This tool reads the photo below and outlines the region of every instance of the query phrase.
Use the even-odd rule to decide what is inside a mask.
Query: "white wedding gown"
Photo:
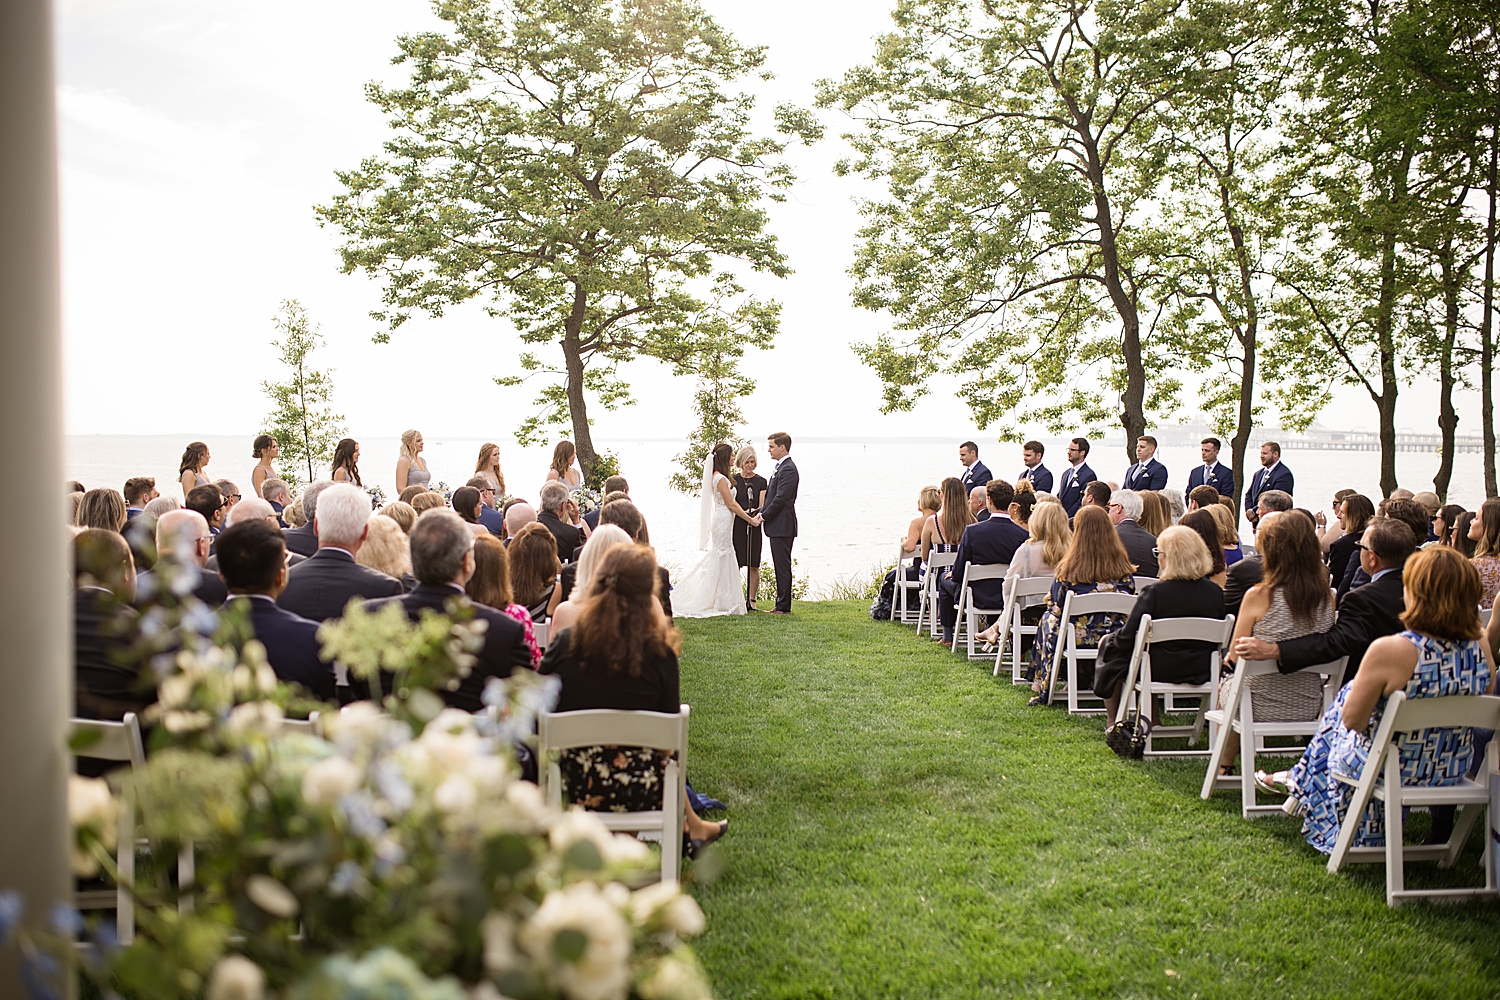
[[[674,581],[671,596],[674,616],[699,618],[726,615],[742,615],[746,613],[746,603],[732,537],[734,514],[730,511],[718,489],[718,482],[726,477],[715,473],[711,485],[712,512],[708,548],[696,566]]]

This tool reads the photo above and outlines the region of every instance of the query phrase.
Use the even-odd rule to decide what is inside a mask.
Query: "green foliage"
[[[584,485],[586,489],[591,490],[597,493],[602,493],[604,483],[610,476],[620,475],[620,464],[618,456],[612,451],[606,451],[597,455],[595,461],[589,471],[585,474]]]
[[[760,568],[759,589],[755,599],[759,604],[774,605],[776,598],[776,588],[774,566],[768,562],[763,562]],[[811,590],[810,579],[804,575],[799,577],[796,572],[797,560],[793,558],[793,569],[792,596],[794,600],[806,600]]]
[[[706,456],[716,444],[723,442],[737,449],[740,443],[739,430],[744,418],[738,400],[753,390],[753,385],[737,369],[746,342],[757,342],[774,334],[779,306],[772,303],[738,310],[732,315],[720,314],[720,334],[700,353],[677,368],[681,374],[694,374],[698,377],[693,406],[699,424],[688,436],[686,449],[675,458],[681,470],[672,473],[668,481],[672,488],[696,496],[702,488],[702,470]]]
[[[272,342],[279,352],[279,360],[289,370],[286,382],[262,381],[262,390],[272,401],[273,409],[266,419],[264,431],[276,438],[280,446],[280,457],[286,468],[294,468],[305,465],[309,482],[316,479],[315,466],[330,464],[338,441],[344,434],[343,417],[333,413],[329,405],[333,390],[332,371],[321,371],[310,368],[309,356],[323,343],[321,337],[298,300],[286,300],[274,322],[282,337]]]
[[[762,69],[764,50],[743,46],[688,0],[440,0],[433,7],[446,29],[400,37],[395,62],[412,70],[405,86],[368,85],[367,96],[387,117],[393,131],[382,154],[337,175],[345,189],[317,211],[320,219],[344,232],[343,270],[365,272],[383,282],[382,341],[417,311],[440,317],[446,308],[478,298],[492,316],[508,318],[526,345],[555,344],[561,349],[556,363],[521,352],[521,372],[496,379],[507,386],[538,376],[545,384],[518,435],[523,444],[542,441],[560,427],[570,432],[586,475],[596,459],[587,417],[588,396],[607,409],[630,400],[617,366],[634,358],[651,357],[690,373],[704,352],[735,355],[753,338],[763,345],[776,330],[775,306],[746,295],[724,269],[734,263],[783,277],[791,272],[766,225],[765,199],[781,200],[794,177],[781,156],[788,142],[755,134],[749,123],[754,99],[725,87]],[[775,115],[782,134],[814,139],[817,125],[805,112],[787,107]]]

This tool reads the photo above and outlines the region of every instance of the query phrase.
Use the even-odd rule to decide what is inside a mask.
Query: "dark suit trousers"
[[[777,594],[774,609],[778,611],[790,612],[791,608],[793,573],[792,575],[792,549],[795,538],[791,536],[771,536],[766,539],[770,547],[774,569]]]

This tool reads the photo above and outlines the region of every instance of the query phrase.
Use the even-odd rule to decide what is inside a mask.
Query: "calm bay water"
[[[795,549],[798,574],[810,577],[815,589],[850,576],[864,578],[879,564],[888,562],[913,515],[919,489],[958,472],[957,441],[894,442],[806,440],[794,443],[793,453],[802,479],[797,508],[801,530]],[[680,568],[697,561],[698,501],[667,487],[681,440],[608,440],[596,444],[617,454],[634,499],[648,520],[653,543],[663,563]],[[91,435],[66,438],[66,476],[92,486],[120,488],[131,475],[153,475],[162,493],[178,490],[176,470],[188,436]],[[1334,491],[1350,487],[1378,499],[1378,452],[1287,452],[1283,458],[1295,476],[1298,505],[1328,512]],[[482,439],[429,437],[425,456],[435,479],[455,488],[470,478]],[[502,445],[501,461],[509,493],[534,501],[545,477],[552,450]],[[210,479],[228,478],[247,488],[254,463],[248,435],[202,437],[211,449]],[[367,485],[380,484],[392,500],[399,441],[395,438],[361,438],[361,473]],[[1483,500],[1482,464],[1479,455],[1459,455],[1449,499],[1471,509]],[[1429,489],[1439,461],[1436,454],[1399,454],[1397,471],[1403,485],[1415,491]],[[1181,489],[1199,459],[1196,447],[1162,447],[1157,457],[1170,468],[1169,486]],[[1022,466],[1017,445],[981,444],[983,460],[997,476],[1013,481]],[[1089,463],[1103,479],[1119,481],[1128,465],[1121,448],[1096,446]],[[1057,474],[1064,463],[1065,440],[1044,439],[1047,466]],[[761,447],[762,474],[769,476],[770,464]]]

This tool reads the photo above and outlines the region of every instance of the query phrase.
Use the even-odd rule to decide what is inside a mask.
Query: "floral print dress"
[[[1050,673],[1060,634],[1063,605],[1069,592],[1080,595],[1098,593],[1134,594],[1134,580],[1128,577],[1123,579],[1093,583],[1072,583],[1061,580],[1055,581],[1048,596],[1032,649],[1032,662],[1028,672],[1034,690],[1038,692],[1040,704],[1048,704],[1051,685]],[[1081,648],[1095,648],[1104,636],[1121,628],[1128,617],[1121,614],[1101,612],[1074,618],[1075,642]]]
[[[523,626],[525,643],[530,653],[532,670],[536,670],[540,665],[543,654],[536,637],[533,619],[529,611],[523,606],[512,602],[503,609],[503,613],[517,621]]]
[[[1306,810],[1303,833],[1309,843],[1325,855],[1333,851],[1354,787],[1334,778],[1334,773],[1357,782],[1367,763],[1373,734],[1379,727],[1387,701],[1382,698],[1372,716],[1368,731],[1356,731],[1343,728],[1342,714],[1352,683],[1344,686],[1324,716],[1306,751],[1291,773],[1292,794]],[[1448,641],[1407,630],[1399,635],[1418,648],[1418,662],[1404,693],[1408,699],[1487,693],[1491,676],[1478,640]],[[1400,735],[1391,751],[1399,754],[1403,784],[1438,786],[1457,784],[1466,775],[1474,756],[1473,731],[1467,728],[1434,728]],[[1384,805],[1371,801],[1352,845],[1358,847],[1383,847],[1385,840]]]

